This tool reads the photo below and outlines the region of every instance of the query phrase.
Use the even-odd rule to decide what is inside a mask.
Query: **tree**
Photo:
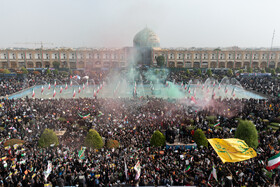
[[[50,129],[46,128],[48,129],[45,129],[40,138],[38,142],[39,146],[42,147],[48,147],[53,144],[55,144],[56,147],[59,143],[58,138],[54,131]]]
[[[199,75],[199,77],[202,73],[200,68],[196,70],[197,75]]]
[[[207,74],[210,78],[212,76],[212,72],[211,69],[207,69]]]
[[[240,68],[239,73],[243,73],[244,72],[242,68],[241,70]]]
[[[104,146],[104,142],[103,142],[102,138],[96,130],[92,129],[90,129],[85,139],[85,145],[88,147],[90,147],[94,149],[99,149],[103,147]]]
[[[56,69],[52,72],[56,75],[58,75],[58,73],[59,73],[57,69]]]
[[[258,133],[255,126],[251,121],[245,120],[240,120],[237,128],[235,134],[235,138],[238,138],[244,140],[249,147],[257,148],[258,144]]]
[[[10,74],[11,73],[10,70],[6,69],[4,69],[3,73],[6,74]]]
[[[22,67],[21,70],[23,74],[28,74],[28,70],[24,67]]]
[[[156,59],[157,62],[157,66],[162,67],[164,66],[165,59],[164,56],[160,55],[162,56],[158,56]]]
[[[271,75],[274,76],[276,75],[276,73],[275,69],[271,69]]]
[[[54,63],[53,61],[53,67],[56,69],[58,69],[60,65],[60,62],[55,61]]]
[[[263,69],[262,68],[261,73],[266,73],[265,69]]]
[[[232,69],[228,69],[227,74],[229,77],[233,76],[233,72]]]
[[[248,73],[252,73],[253,71],[251,67],[247,67],[247,71]]]
[[[157,147],[164,146],[165,144],[165,136],[158,130],[156,130],[153,134],[150,141],[151,146],[153,146]]]
[[[189,76],[190,74],[190,72],[188,68],[186,71],[186,75]]]
[[[47,75],[50,75],[51,73],[50,69],[47,69],[46,72]]]
[[[194,133],[194,140],[196,143],[198,147],[203,146],[208,147],[208,143],[207,139],[205,135],[201,129],[197,129]]]
[[[118,148],[120,145],[118,141],[116,140],[109,139],[106,144],[106,147],[111,149],[114,148]]]

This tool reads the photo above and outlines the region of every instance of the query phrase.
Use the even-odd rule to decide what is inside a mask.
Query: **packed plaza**
[[[278,50],[243,50],[236,48],[232,49],[200,50],[193,49],[181,50],[163,49],[159,48],[159,39],[150,29],[146,28],[134,36],[134,47],[115,50],[100,49],[96,50],[43,50],[43,48],[36,50],[0,50],[0,144],[0,186],[83,186],[222,186],[280,186],[280,167],[279,147],[280,137],[280,98],[279,57]],[[210,141],[216,139],[223,140],[241,137],[238,130],[242,123],[254,130],[255,137],[251,139],[251,132],[244,130],[242,141],[245,147],[242,152],[221,150],[219,154]],[[244,159],[225,161],[220,153],[244,155]]]

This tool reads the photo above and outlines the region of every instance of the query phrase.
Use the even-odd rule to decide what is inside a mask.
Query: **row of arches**
[[[53,67],[53,63],[52,65],[51,62],[34,62],[30,61],[24,62],[17,62],[14,61],[10,62],[10,67],[8,62],[0,62],[0,68],[6,69],[9,68],[15,69],[23,67],[30,68],[48,68]],[[69,68],[73,69],[77,68],[77,66],[76,62],[69,62],[63,61],[65,62],[61,62],[60,65],[61,68]],[[80,68],[84,68],[84,65],[85,63],[81,61],[80,63],[79,61],[79,66]]]
[[[260,62],[254,62],[250,63],[249,61],[243,62],[245,63],[239,62],[231,62],[233,61],[225,62],[221,62],[213,61],[209,63],[209,62],[186,62],[177,62],[177,64],[176,65],[174,61],[169,61],[168,63],[168,67],[173,67],[184,68],[182,67],[191,68],[238,68],[244,68],[252,66],[250,67],[254,68],[260,68],[262,69],[267,67],[267,62],[264,61],[259,63]],[[280,67],[280,62],[276,63],[274,61],[270,61],[268,66],[269,68],[273,68]]]

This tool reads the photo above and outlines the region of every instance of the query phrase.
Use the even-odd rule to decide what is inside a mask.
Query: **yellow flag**
[[[254,150],[253,148],[248,147],[248,145],[242,140],[233,138],[227,139],[222,139],[214,138],[212,139],[208,139],[209,142],[216,152],[221,159],[223,163],[228,162],[238,162],[246,160],[257,156],[257,154]]]

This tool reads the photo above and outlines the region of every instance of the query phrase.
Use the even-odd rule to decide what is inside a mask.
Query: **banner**
[[[250,159],[251,158],[253,158],[257,156],[257,154],[253,148],[248,147],[248,145],[243,140],[232,138],[226,139],[222,139],[215,138],[211,139],[208,139],[209,142],[216,152],[221,159],[223,163],[228,162],[238,162]]]

